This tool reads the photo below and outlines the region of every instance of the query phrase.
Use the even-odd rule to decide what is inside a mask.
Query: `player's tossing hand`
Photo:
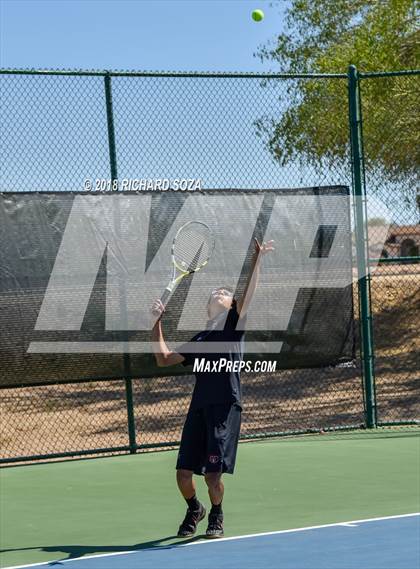
[[[165,306],[163,304],[160,299],[156,299],[153,303],[151,309],[152,315],[160,319],[165,310]]]
[[[261,244],[259,242],[256,238],[254,238],[255,244],[255,252],[258,258],[260,255],[264,255],[272,251],[274,251],[273,240],[268,241]]]

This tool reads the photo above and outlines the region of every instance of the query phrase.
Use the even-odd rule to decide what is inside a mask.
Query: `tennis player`
[[[189,537],[195,535],[198,523],[206,516],[206,510],[197,497],[193,474],[204,475],[212,507],[209,514],[206,535],[210,539],[224,536],[222,503],[224,494],[223,473],[232,474],[234,470],[241,420],[241,394],[239,364],[243,357],[244,319],[257,285],[262,256],[274,249],[272,241],[261,244],[255,239],[255,250],[243,297],[236,300],[230,288],[220,287],[212,290],[207,307],[209,319],[205,330],[195,336],[177,352],[169,350],[165,342],[161,323],[164,307],[160,299],[153,302],[152,313],[157,319],[152,331],[155,358],[159,367],[171,366],[176,364],[193,365],[195,358],[204,358],[206,362],[205,371],[196,372],[196,381],[189,409],[183,429],[176,468],[178,487],[188,506],[187,512],[178,532],[178,537]],[[204,343],[208,342],[229,343],[227,353],[208,353],[205,348],[192,352],[187,349],[196,342]],[[229,363],[218,371],[212,371],[214,365],[222,359]]]

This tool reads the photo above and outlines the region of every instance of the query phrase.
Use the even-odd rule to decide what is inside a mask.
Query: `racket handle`
[[[167,303],[172,293],[172,292],[170,289],[166,288],[163,293],[160,300],[165,307]]]

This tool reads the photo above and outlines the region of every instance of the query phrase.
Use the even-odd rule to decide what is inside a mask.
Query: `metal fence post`
[[[108,137],[111,178],[111,187],[113,187],[113,182],[118,179],[117,166],[115,136],[112,96],[111,77],[109,73],[106,73],[104,79]],[[131,377],[131,364],[129,351],[125,351],[123,355],[123,364],[125,379],[125,387],[127,414],[128,430],[130,453],[136,453],[137,448],[133,396],[133,389]],[[126,291],[123,283],[120,298],[120,308],[123,316],[123,320],[127,320],[126,315]],[[121,223],[119,215],[119,211],[116,211],[116,230],[119,234],[121,227]],[[124,340],[128,343],[128,335]]]
[[[354,65],[349,65],[348,72],[349,119],[351,148],[353,193],[355,204],[355,230],[358,276],[358,284],[360,311],[360,325],[362,345],[362,356],[366,409],[366,426],[370,428],[377,427],[374,365],[374,353],[370,289],[370,285],[367,226],[367,220],[365,216],[366,190],[364,183],[364,169],[362,131],[362,123],[360,103],[359,80],[357,70]]]

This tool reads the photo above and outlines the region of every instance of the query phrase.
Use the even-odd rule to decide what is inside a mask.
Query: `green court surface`
[[[164,452],[3,468],[1,472],[1,567],[149,547],[180,542],[174,536],[185,511],[185,504],[178,494],[174,474],[176,451]],[[416,512],[420,511],[420,431],[416,429],[396,431],[383,429],[370,433],[349,432],[338,435],[319,435],[244,443],[240,444],[235,475],[225,477],[226,494],[224,503],[226,536],[239,535]],[[198,484],[198,496],[208,505],[208,499],[202,478]]]

